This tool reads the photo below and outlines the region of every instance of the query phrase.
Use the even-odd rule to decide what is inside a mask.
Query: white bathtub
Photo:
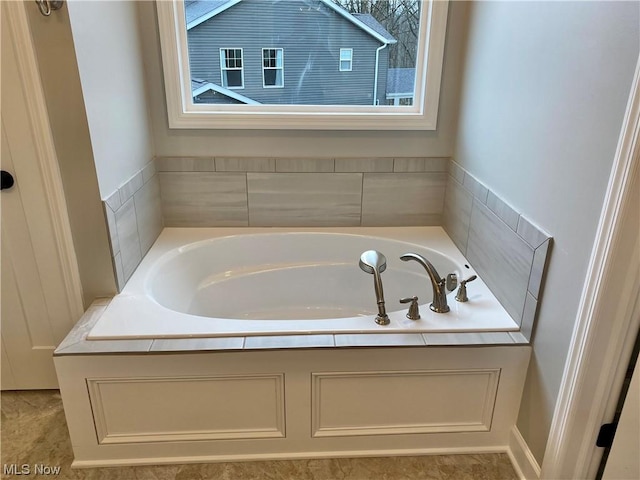
[[[432,262],[442,277],[453,272],[460,278],[467,278],[475,273],[441,227],[407,227],[403,228],[332,228],[289,231],[285,229],[173,228],[165,229],[120,294],[115,297],[88,336],[88,340],[147,338],[166,338],[343,333],[454,332],[515,331],[519,329],[480,278],[468,285],[469,303],[460,303],[454,300],[455,291],[447,295],[451,312],[440,314],[430,311],[432,289],[427,274],[417,262],[402,262],[399,255],[409,252],[419,253]],[[374,322],[377,309],[372,276],[360,270],[358,263],[361,253],[367,250],[378,250],[387,257],[387,269],[382,275],[389,325],[381,326]],[[421,320],[413,321],[406,318],[406,306],[399,303],[399,297],[419,296]]]

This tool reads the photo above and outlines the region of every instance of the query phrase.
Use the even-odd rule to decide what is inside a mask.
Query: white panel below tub
[[[137,353],[125,355],[91,354],[55,356],[55,362],[75,459],[73,465],[78,467],[299,458],[469,453],[483,451],[505,451],[516,419],[531,350],[529,345],[505,346],[345,348],[324,348],[183,352],[168,354]],[[464,412],[465,405],[492,405],[490,429],[470,431],[419,433],[396,433],[389,427],[384,434],[371,430],[368,435],[316,436],[313,427],[314,398],[313,393],[314,374],[326,374],[356,375],[352,380],[362,386],[370,378],[373,385],[388,384],[383,375],[399,375],[402,391],[382,390],[383,396],[367,396],[360,406],[368,412],[368,419],[358,412],[352,419],[356,427],[361,428],[364,421],[375,424],[371,419],[372,412],[378,412],[377,426],[387,427],[391,424],[418,425],[434,420],[426,416],[424,399],[428,392],[458,406],[459,412],[450,414],[469,424],[484,416],[479,410]],[[100,383],[104,422],[96,433],[96,394],[86,388],[92,382]],[[333,412],[318,423],[325,428],[346,420]],[[485,391],[480,385],[499,371],[494,405],[489,380]],[[428,374],[442,375],[444,371],[458,377],[461,382],[436,380]],[[159,395],[146,382],[159,382],[171,393]],[[279,431],[278,436],[255,438],[265,428]],[[230,431],[253,438],[225,438],[215,437]],[[221,405],[232,410],[233,419],[222,415]],[[248,421],[246,416],[260,414],[259,421]],[[446,392],[430,391],[438,386],[448,388]],[[335,378],[322,379],[332,388]],[[451,415],[444,418],[450,424],[457,422]],[[468,379],[477,373],[478,384]],[[354,395],[360,395],[355,387],[348,387]],[[249,394],[243,390],[255,385]],[[193,433],[210,436],[201,439]],[[223,400],[218,396],[223,389],[225,393]],[[197,439],[186,440],[190,434]]]
[[[500,369],[471,369],[467,370],[436,370],[384,372],[324,373],[314,373],[312,382],[313,414],[313,437],[462,432],[490,431],[500,373]]]
[[[285,437],[284,416],[284,374],[267,375],[213,376],[204,377],[130,378],[87,379],[89,393],[99,444],[120,444],[124,443],[237,439],[280,438]]]

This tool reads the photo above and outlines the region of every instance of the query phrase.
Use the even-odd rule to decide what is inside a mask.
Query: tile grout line
[[[246,193],[245,191],[246,196],[247,214],[247,227],[251,226],[250,221],[249,200],[248,176],[248,172],[245,172],[245,187]]]
[[[361,175],[361,188],[360,209],[360,217],[359,226],[363,226],[363,211],[364,191],[364,172],[362,172]]]

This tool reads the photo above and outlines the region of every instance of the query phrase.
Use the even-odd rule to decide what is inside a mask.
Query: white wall
[[[437,131],[432,132],[416,131],[412,132],[404,131],[391,132],[320,131],[200,130],[168,129],[155,4],[151,2],[139,2],[140,22],[148,84],[155,151],[156,156],[261,156],[288,157],[292,156],[311,157],[354,156],[363,157],[416,156],[450,156],[453,150],[458,90],[458,65],[461,42],[460,29],[448,29],[456,35],[448,35],[446,49]]]
[[[640,4],[636,2],[475,2],[468,5],[468,37],[461,93],[458,134],[455,147],[455,157],[458,162],[514,207],[551,234],[554,242],[541,308],[533,340],[534,352],[528,375],[518,422],[519,429],[538,461],[542,460],[588,264],[640,45]]]
[[[88,1],[76,0],[68,2],[68,6],[78,66],[82,86],[101,197],[105,198],[146,164],[153,157],[144,73],[139,35],[136,2],[122,1]]]
[[[64,7],[49,17],[42,16],[35,2],[26,2],[25,6],[28,16],[44,92],[67,204],[75,250],[82,284],[84,305],[88,307],[95,298],[113,295],[116,289],[108,238],[100,196],[99,187],[80,81],[67,9]]]

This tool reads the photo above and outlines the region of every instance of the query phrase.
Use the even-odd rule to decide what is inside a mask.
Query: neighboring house
[[[392,105],[413,105],[415,78],[415,68],[389,68],[388,70],[386,94],[387,104]]]
[[[386,105],[388,58],[389,45],[397,42],[370,14],[351,14],[331,0],[186,0],[185,7],[193,97],[195,103],[243,103],[327,105]]]

